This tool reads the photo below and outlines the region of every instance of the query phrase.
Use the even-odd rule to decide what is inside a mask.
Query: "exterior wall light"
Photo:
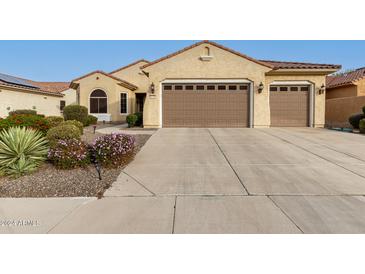
[[[155,86],[153,82],[150,87],[151,94],[154,94],[155,92]]]
[[[325,86],[323,83],[322,85],[319,89],[319,94],[323,94],[325,91]]]
[[[261,82],[258,87],[258,93],[262,93],[264,88],[264,86],[262,82]]]

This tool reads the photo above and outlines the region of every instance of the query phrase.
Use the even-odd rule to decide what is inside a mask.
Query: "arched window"
[[[97,89],[92,92],[90,96],[90,113],[98,114],[99,113],[107,113],[107,95],[103,90],[99,89]]]

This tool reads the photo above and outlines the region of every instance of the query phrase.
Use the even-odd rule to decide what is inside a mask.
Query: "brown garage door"
[[[271,122],[271,126],[276,127],[304,127],[309,126],[309,86],[270,86],[270,102]]]
[[[249,123],[249,86],[246,84],[199,84],[193,83],[191,84],[164,84],[163,87],[162,107],[163,127],[197,127],[201,128],[212,127],[248,127]]]

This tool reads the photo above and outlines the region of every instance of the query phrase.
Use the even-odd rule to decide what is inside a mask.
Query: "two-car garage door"
[[[244,127],[248,127],[250,119],[250,85],[243,83],[170,83],[162,85],[162,127],[194,127],[198,128],[217,127],[225,128]],[[307,85],[270,85],[270,118],[272,127],[304,127],[309,126],[310,100],[310,87]]]
[[[162,119],[163,127],[195,127],[199,128],[216,127],[220,127],[224,128],[231,127],[249,127],[249,84],[209,83],[191,83],[177,84],[170,83],[168,84],[163,84],[162,109]]]

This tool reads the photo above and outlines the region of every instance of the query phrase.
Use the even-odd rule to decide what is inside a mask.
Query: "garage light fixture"
[[[262,82],[261,82],[258,87],[258,93],[262,93],[264,88],[264,86]]]
[[[319,94],[323,94],[325,91],[325,86],[323,83],[322,85],[319,89]]]
[[[155,92],[155,86],[153,82],[150,87],[151,94],[154,94]]]

